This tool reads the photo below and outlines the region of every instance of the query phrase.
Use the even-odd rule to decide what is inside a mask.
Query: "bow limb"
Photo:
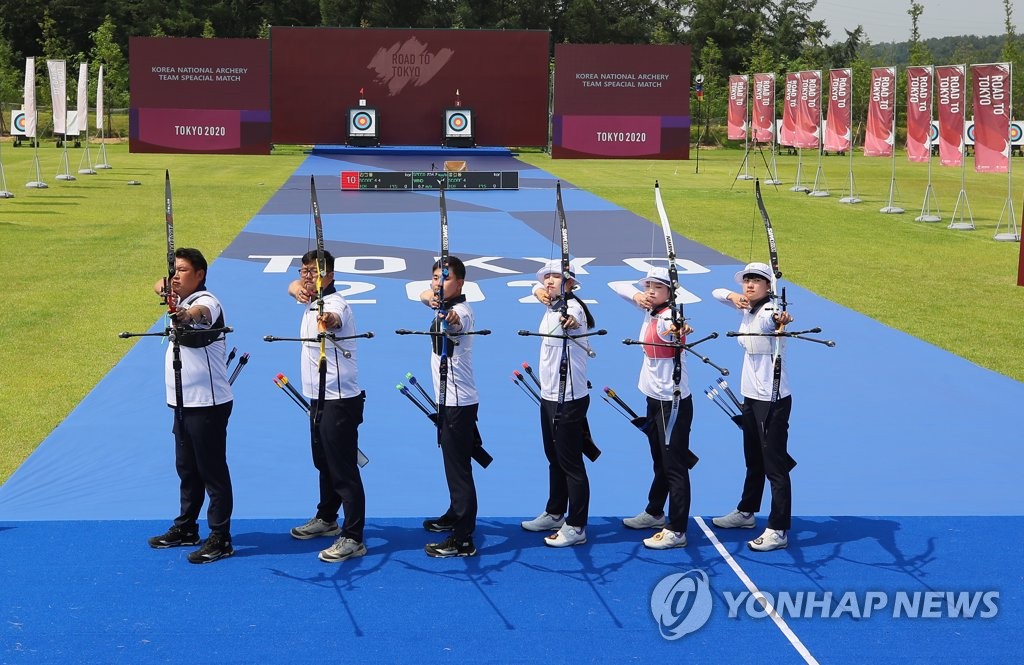
[[[445,305],[445,284],[450,275],[449,258],[449,245],[447,212],[444,183],[441,181],[439,195],[440,229],[440,247],[439,264],[440,276],[437,297],[437,318],[441,334],[437,339],[439,355],[438,386],[438,414],[436,422],[439,438],[442,430],[444,418],[444,407],[447,402],[447,389],[449,366],[449,346],[447,312]]]
[[[680,330],[683,319],[681,307],[677,301],[677,291],[679,287],[673,236],[671,227],[663,203],[657,180],[655,186],[655,201],[661,224],[664,237],[668,264],[668,271],[670,284],[668,301],[673,327]],[[665,428],[665,436],[664,445],[668,446],[678,415],[681,397],[682,348],[675,348],[673,354],[673,371],[672,375],[673,383],[672,404],[669,420]],[[683,342],[681,335],[677,341]]]
[[[174,377],[175,405],[175,418],[177,426],[181,428],[183,424],[183,392],[182,365],[180,345],[180,333],[181,329],[176,318],[172,315],[176,313],[177,298],[173,292],[172,280],[176,272],[175,257],[175,239],[173,221],[173,209],[169,171],[165,169],[165,217],[167,276],[164,283],[163,296],[167,309],[169,325],[168,331],[172,346],[172,369]]]
[[[326,392],[327,359],[326,354],[326,327],[323,321],[324,307],[323,290],[327,272],[324,251],[324,240],[321,214],[316,191],[314,177],[310,177],[310,197],[316,236],[317,276],[316,285],[319,340],[318,383],[318,401],[313,416],[314,431],[318,426],[322,417]]]
[[[755,180],[755,198],[765,229],[768,243],[770,266],[772,275],[770,282],[770,297],[781,305],[781,311],[785,313],[786,307],[785,293],[784,288],[780,299],[778,280],[782,276],[774,231],[762,197],[759,180]],[[771,399],[763,427],[766,436],[770,415],[779,397],[783,361],[782,354],[782,337],[775,337],[773,351],[773,371]],[[783,327],[779,325],[780,333]]]
[[[568,316],[568,303],[566,297],[566,283],[571,277],[571,267],[569,255],[569,243],[567,223],[562,200],[560,180],[556,184],[556,215],[559,226],[561,255],[560,264],[561,275],[560,286],[560,319],[563,324]],[[569,349],[568,332],[563,336],[559,368],[559,378],[556,409],[554,414],[552,426],[553,431],[557,429],[564,403],[568,377],[569,357]]]

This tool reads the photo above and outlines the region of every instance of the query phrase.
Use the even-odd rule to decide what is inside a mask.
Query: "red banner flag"
[[[864,156],[885,157],[892,156],[894,148],[896,71],[894,66],[871,69],[871,84],[864,149]]]
[[[786,82],[785,86],[782,123],[779,133],[779,143],[784,146],[794,146],[797,129],[797,112],[799,92],[799,73],[795,72],[786,73]]]
[[[966,73],[964,65],[938,66],[935,71],[936,94],[938,111],[940,166],[962,166],[964,155],[964,136],[966,93]]]
[[[728,140],[743,140],[747,137],[748,85],[748,75],[729,75],[729,80],[728,111],[727,124]]]
[[[910,162],[927,162],[930,156],[931,146],[931,123],[933,110],[933,68],[929,66],[912,66],[907,68],[907,157]]]
[[[830,79],[828,105],[824,136],[824,150],[834,152],[846,151],[851,149],[852,145],[852,68],[830,70]]]
[[[1011,84],[1010,63],[997,63],[993,64],[971,65],[974,107],[975,172],[1006,173],[1009,165],[1010,145],[1009,135],[1010,127]]]
[[[821,100],[821,70],[799,72],[799,87],[796,130],[794,146],[799,148],[818,149],[820,140]]]
[[[756,143],[771,143],[775,133],[775,75],[771,73],[753,74],[753,91],[752,130],[753,138]]]

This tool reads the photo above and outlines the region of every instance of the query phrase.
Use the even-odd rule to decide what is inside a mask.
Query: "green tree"
[[[0,113],[6,114],[6,104],[18,105],[23,94],[23,70],[16,55],[12,44],[6,36],[6,27],[4,19],[0,17],[0,108]],[[6,123],[8,118],[4,117],[2,122]]]
[[[1024,75],[1024,60],[1020,43],[1020,39],[1016,33],[1012,15],[1013,11],[1013,4],[1011,0],[1003,0],[1005,19],[1005,32],[1001,55],[1002,61],[1010,63],[1012,68],[1011,73],[1015,75],[1011,80],[1011,102],[1018,99],[1018,106],[1024,109],[1024,100],[1021,96],[1024,92],[1024,80],[1021,80]],[[1019,116],[1019,112],[1013,114]]]
[[[853,31],[844,30],[848,38],[841,42],[836,42],[826,47],[826,52],[829,68],[842,68],[849,67],[852,62],[856,59],[860,50],[865,44],[864,30],[862,26],[858,25]]]
[[[45,57],[49,59],[69,59],[75,54],[71,43],[61,31],[57,22],[48,8],[43,12],[43,16],[39,23],[41,34],[39,44]]]
[[[909,64],[917,66],[932,64],[933,60],[932,56],[927,46],[921,41],[919,27],[919,20],[924,11],[924,6],[916,1],[911,0],[910,7],[907,12],[911,19],[911,31],[909,51]]]
[[[767,2],[764,12],[766,33],[772,35],[772,47],[780,63],[791,62],[790,71],[801,69],[820,69],[824,60],[824,42],[830,35],[823,20],[813,21],[808,17],[816,5],[816,0],[779,0],[775,2]],[[802,62],[802,66],[795,65]]]
[[[712,118],[715,123],[720,119],[724,123],[728,101],[727,87],[728,73],[725,68],[722,52],[715,41],[709,37],[701,47],[701,56],[693,74],[702,74],[705,78],[703,86],[704,96],[702,112],[706,118]]]
[[[686,13],[684,20],[685,38],[694,48],[694,59],[703,63],[702,50],[711,40],[717,48],[722,67],[726,73],[738,73],[742,71],[747,58],[748,47],[756,33],[765,27],[763,13],[766,9],[769,0],[686,0],[684,6]]]
[[[90,67],[94,78],[98,73],[99,66],[104,65],[104,98],[106,107],[126,108],[129,104],[128,71],[128,64],[121,48],[116,39],[116,28],[113,18],[107,14],[104,20],[91,35],[93,45],[90,54]]]

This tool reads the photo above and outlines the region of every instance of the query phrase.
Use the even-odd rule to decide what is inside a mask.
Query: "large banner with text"
[[[347,111],[363,100],[374,109],[380,142],[386,145],[441,145],[444,109],[461,104],[472,111],[475,144],[501,146],[546,146],[549,68],[549,33],[545,31],[505,30],[445,30],[276,27],[271,28],[272,55],[273,142],[278,143],[345,143],[347,138]]]
[[[690,47],[685,45],[589,45],[555,44],[554,108],[552,126],[552,158],[607,158],[688,159],[690,135]]]
[[[130,85],[130,151],[149,153],[269,154],[271,147],[270,77],[270,44],[268,40],[246,39],[158,38],[132,37],[129,41]]]

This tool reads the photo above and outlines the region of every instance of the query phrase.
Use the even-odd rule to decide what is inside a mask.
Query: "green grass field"
[[[267,157],[128,154],[126,144],[107,145],[112,170],[64,184],[56,180],[60,153],[51,142],[38,149],[46,190],[26,190],[23,183],[34,179],[31,149],[0,145],[7,187],[17,198],[0,201],[0,276],[4,293],[0,309],[0,361],[5,378],[0,395],[0,482],[6,478],[128,350],[129,343],[114,336],[117,331],[146,329],[158,314],[150,286],[164,272],[163,173],[171,171],[179,246],[199,246],[212,261],[303,160],[302,148],[286,147]],[[888,195],[890,160],[855,158],[854,169],[863,203],[853,206],[837,203],[846,190],[847,158],[829,157],[823,161],[832,198],[815,199],[790,192],[796,169],[796,157],[779,157],[780,189],[765,188],[765,199],[777,233],[784,279],[1018,380],[1024,380],[1024,289],[1015,286],[1019,245],[991,240],[1007,194],[1007,176],[967,174],[966,188],[978,231],[958,232],[945,229],[960,186],[960,169],[934,169],[934,184],[944,221],[938,224],[914,223],[923,199],[926,168],[898,158],[897,175],[903,216],[878,214]],[[701,150],[699,175],[694,162],[553,160],[540,153],[523,154],[522,159],[648,218],[655,218],[652,184],[659,179],[673,228],[690,238],[743,260],[766,260],[767,249],[750,182],[733,182],[743,154],[735,150]],[[817,157],[809,155],[804,164],[804,182],[813,183]],[[68,160],[76,173],[83,149],[73,149]],[[1021,183],[1015,178],[1015,212],[1021,214]],[[751,162],[751,171],[763,176],[765,166]],[[828,333],[841,340],[841,330]]]

